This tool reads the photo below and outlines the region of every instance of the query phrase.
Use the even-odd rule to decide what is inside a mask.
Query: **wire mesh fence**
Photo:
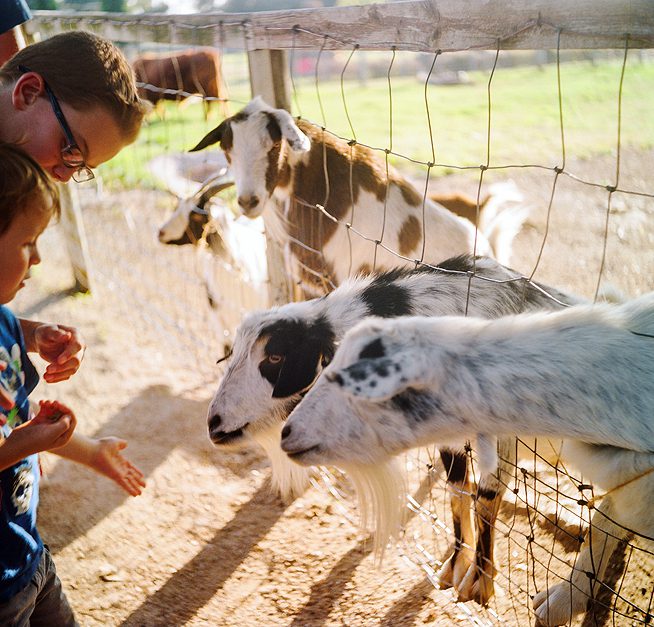
[[[494,183],[510,181],[518,189],[531,213],[514,244],[512,263],[525,280],[540,280],[593,300],[614,289],[631,297],[648,290],[654,263],[654,192],[650,174],[654,159],[654,129],[645,94],[654,87],[654,65],[651,50],[633,49],[633,35],[621,35],[621,49],[572,52],[562,45],[570,31],[546,24],[556,44],[541,52],[507,51],[502,47],[525,30],[524,25],[482,44],[489,50],[465,53],[420,47],[416,53],[388,43],[385,51],[365,51],[356,41],[289,20],[268,30],[284,32],[288,42],[288,67],[294,113],[327,136],[346,145],[351,164],[356,146],[370,147],[383,181],[399,169],[425,202],[431,194],[462,193],[470,197],[476,219]],[[214,254],[205,246],[163,246],[156,234],[182,195],[191,195],[212,171],[211,152],[200,153],[191,166],[186,151],[221,121],[213,108],[205,109],[188,94],[223,104],[233,114],[250,99],[246,51],[252,49],[253,27],[246,20],[222,18],[218,22],[119,20],[142,34],[125,47],[132,59],[142,52],[175,53],[212,42],[218,52],[223,94],[210,95],[185,83],[161,87],[144,80],[146,90],[178,98],[153,112],[137,143],[101,170],[104,189],[83,190],[82,197],[97,289],[119,302],[133,324],[134,333],[160,334],[175,362],[197,370],[198,377],[210,382],[218,377],[215,362],[229,350],[237,323],[248,310],[268,307],[268,288],[248,280],[232,258]],[[567,581],[585,534],[604,534],[591,520],[604,494],[566,465],[549,463],[541,441],[528,455],[511,457],[512,476],[504,478],[504,493],[497,518],[491,520],[495,530],[495,595],[486,607],[463,603],[460,610],[473,625],[533,623],[532,597],[546,588]],[[445,472],[436,450],[422,449],[402,458],[409,486],[407,522],[397,548],[439,587],[438,575],[455,533]],[[330,222],[344,233],[349,245],[338,251],[352,273],[363,269],[352,261],[352,241],[369,243],[369,270],[379,270],[381,253],[393,255],[397,265],[418,266],[433,258],[434,250],[411,257],[385,241],[383,223],[375,236],[356,229],[354,216],[336,217],[329,213],[327,197],[317,203],[299,199],[295,230],[287,234],[287,277],[306,293],[331,290],[337,283],[316,236],[299,237]],[[587,612],[573,624],[650,624],[652,609],[652,539],[624,529],[611,556],[595,555],[593,561],[611,560],[601,581],[594,587]],[[318,469],[315,482],[334,496],[344,515],[356,520],[356,504],[346,478],[339,470]],[[328,179],[327,189],[342,188],[353,197],[352,177]],[[101,32],[112,27],[112,17],[87,19],[85,25]],[[165,24],[173,34],[163,46],[147,36]],[[236,219],[235,193],[229,189],[220,197],[231,206],[230,220]],[[475,500],[477,479],[472,462],[470,499]]]

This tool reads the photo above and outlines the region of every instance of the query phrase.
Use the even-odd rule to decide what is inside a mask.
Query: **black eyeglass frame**
[[[61,150],[62,160],[66,168],[75,169],[72,177],[77,183],[86,182],[95,178],[93,171],[86,164],[84,160],[81,156],[82,152],[74,138],[58,100],[45,79],[43,81],[45,90],[56,118],[64,133],[67,143]],[[24,74],[32,70],[20,64],[17,68]],[[73,150],[80,154],[79,158],[73,156]]]

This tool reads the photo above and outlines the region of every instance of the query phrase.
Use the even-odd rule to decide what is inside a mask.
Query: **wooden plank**
[[[60,186],[61,200],[61,212],[60,223],[65,241],[68,254],[72,267],[75,281],[74,290],[78,292],[90,292],[92,288],[93,278],[91,259],[88,248],[80,202],[75,184],[73,181]]]
[[[243,49],[350,49],[355,46],[370,50],[444,51],[478,49],[496,49],[499,43],[502,49],[556,49],[624,48],[628,36],[630,48],[654,48],[654,2],[650,0],[410,0],[395,3],[254,13],[216,13],[197,15],[123,14],[35,11],[35,18],[25,26],[32,32],[39,30],[45,36],[73,28],[95,31],[115,41],[138,43],[150,41],[191,45],[218,45]]]
[[[248,55],[252,96],[259,95],[273,106],[290,110],[290,84],[287,55],[284,50],[251,50]],[[266,237],[266,251],[268,272],[270,305],[279,305],[287,303],[293,300],[293,286],[290,274],[286,268],[286,258],[284,250],[271,235],[270,222],[270,214],[267,210],[263,215]],[[282,212],[282,207],[278,206],[277,211]],[[270,202],[275,203],[275,199],[271,197]]]

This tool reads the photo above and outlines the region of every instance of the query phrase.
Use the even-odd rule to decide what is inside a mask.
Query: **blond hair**
[[[19,51],[0,68],[0,83],[16,81],[23,72],[19,66],[40,74],[58,98],[76,110],[81,111],[99,105],[109,112],[117,123],[125,140],[130,143],[136,138],[145,114],[149,109],[149,104],[138,97],[133,70],[124,55],[112,42],[87,31],[71,31],[56,35],[28,46]]]
[[[60,216],[60,197],[56,183],[51,179],[36,161],[21,149],[13,145],[5,143],[0,143],[0,235],[8,230],[17,215],[27,210],[33,210],[36,206],[40,211],[49,212],[55,217]]]

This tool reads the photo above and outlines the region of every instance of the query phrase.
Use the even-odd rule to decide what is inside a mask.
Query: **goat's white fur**
[[[253,437],[260,431],[284,421],[292,409],[300,400],[299,393],[290,398],[276,398],[272,396],[273,385],[263,377],[259,370],[259,365],[265,357],[262,330],[278,322],[295,321],[310,324],[321,317],[325,319],[333,331],[335,341],[339,341],[348,330],[368,316],[370,312],[362,295],[376,279],[372,276],[351,278],[327,296],[248,313],[236,331],[232,354],[223,377],[209,407],[208,418],[220,416],[220,432],[230,435],[228,442],[233,445],[248,436]],[[493,282],[519,278],[519,274],[500,265],[489,257],[476,260],[477,277],[470,280],[470,299],[467,299],[469,279],[468,274],[453,272],[408,272],[393,282],[411,295],[412,312],[434,316],[464,312],[467,304],[469,314],[487,318],[536,307],[557,309],[559,305],[556,300],[543,296],[537,303],[520,300],[521,288],[516,284]],[[556,298],[570,301],[570,297],[554,291]]]
[[[363,321],[346,335],[331,363],[287,421],[288,433],[281,446],[302,464],[386,464],[390,455],[429,442],[444,443],[481,435],[492,440],[498,435],[519,434],[564,438],[560,457],[607,492],[593,518],[591,540],[579,556],[569,579],[538,594],[533,603],[540,623],[559,626],[584,609],[589,596],[595,594],[612,550],[629,529],[651,537],[654,533],[654,471],[654,436],[654,292],[622,305],[579,305],[554,314],[522,314],[491,321],[468,318],[405,318]],[[383,347],[383,356],[361,359],[360,353],[374,341]],[[595,580],[586,576],[595,565]]]

